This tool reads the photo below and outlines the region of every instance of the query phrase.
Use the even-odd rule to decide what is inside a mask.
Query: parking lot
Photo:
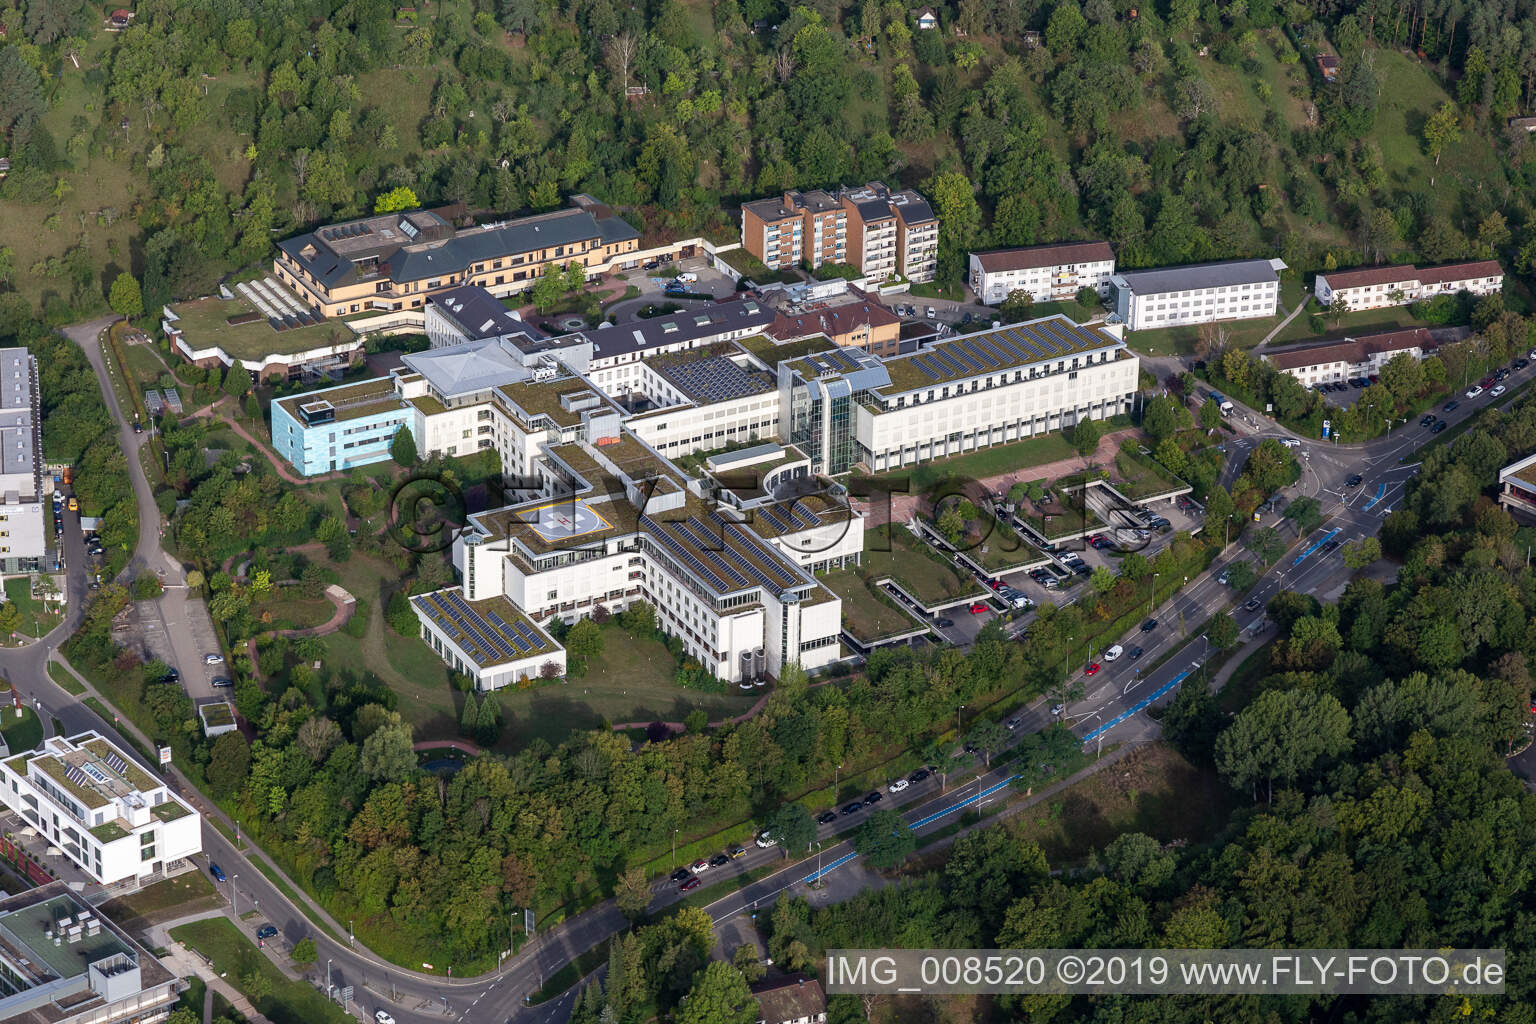
[[[185,615],[187,597],[184,589],[168,590],[165,602],[141,601],[132,603],[114,628],[117,641],[124,646],[138,651],[146,660],[159,659],[180,673],[180,683],[194,702],[229,694],[230,690],[214,688],[212,679],[230,676],[227,665],[204,665],[204,655],[220,650],[207,615]],[[165,609],[169,609],[170,621],[165,616]]]

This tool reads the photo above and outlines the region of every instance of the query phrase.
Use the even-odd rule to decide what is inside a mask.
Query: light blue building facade
[[[393,378],[381,378],[274,400],[271,405],[271,424],[274,449],[302,475],[311,476],[346,470],[389,459],[392,441],[401,425],[415,430],[413,406],[398,395]]]

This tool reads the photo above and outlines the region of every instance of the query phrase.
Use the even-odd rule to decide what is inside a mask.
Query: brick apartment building
[[[803,263],[813,270],[827,263],[845,263],[856,267],[871,282],[881,283],[899,275],[913,282],[931,281],[935,275],[939,221],[927,200],[913,190],[892,191],[878,181],[854,188],[839,188],[834,194],[824,190],[788,191],[781,196],[745,203],[742,208],[742,244],[750,253],[774,271]]]

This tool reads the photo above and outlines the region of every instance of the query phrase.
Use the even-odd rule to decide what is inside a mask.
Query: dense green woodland
[[[1003,824],[960,839],[940,869],[825,910],[791,900],[774,908],[769,953],[780,963],[817,969],[824,948],[902,947],[1498,947],[1510,950],[1509,988],[1505,997],[1352,999],[1194,997],[1002,998],[988,1020],[1042,1022],[1277,1022],[1314,1020],[1420,1022],[1480,1019],[1522,1023],[1536,1019],[1536,979],[1528,952],[1536,945],[1536,798],[1508,771],[1502,755],[1525,736],[1536,642],[1536,573],[1526,565],[1527,545],[1536,540],[1486,496],[1501,465],[1536,446],[1536,401],[1525,400],[1510,414],[1486,413],[1469,434],[1428,454],[1404,506],[1386,519],[1385,544],[1403,562],[1396,585],[1358,577],[1332,606],[1287,591],[1269,603],[1279,635],[1259,656],[1268,660],[1243,709],[1231,718],[1195,680],[1186,683],[1162,719],[1166,737],[1190,759],[1215,771],[1251,805],[1235,813],[1224,832],[1207,844],[1172,850],[1140,832],[1122,835],[1093,857],[1086,871],[1063,878],[1038,847]],[[847,997],[834,999],[834,1021],[971,1020],[976,1006],[936,999],[875,1007]]]
[[[651,235],[734,234],[736,202],[783,188],[882,178],[926,188],[943,218],[942,277],[959,278],[968,246],[1027,244],[1088,235],[1109,237],[1128,267],[1277,251],[1300,268],[1413,255],[1430,261],[1501,250],[1531,263],[1530,144],[1503,136],[1503,119],[1530,109],[1536,64],[1536,23],[1531,2],[1136,3],[1125,0],[965,0],[937,5],[944,29],[917,32],[904,3],[661,2],[448,0],[403,17],[381,0],[338,3],[145,1],[126,32],[103,33],[100,10],[75,0],[25,0],[0,12],[0,147],[14,165],[0,189],[7,240],[0,280],[24,287],[0,306],[0,326],[20,318],[24,299],[42,298],[54,320],[103,304],[106,266],[142,276],[146,310],[172,296],[205,292],[224,271],[268,260],[273,236],[369,210],[376,195],[407,185],[429,203],[457,201],[500,213],[554,208],[579,189],[629,209]],[[1335,49],[1344,60],[1338,82],[1324,84],[1311,57]],[[1377,130],[1378,106],[1411,102],[1400,125]],[[1419,48],[1455,103],[1399,48]],[[1024,31],[1040,32],[1043,46],[1025,46]]]

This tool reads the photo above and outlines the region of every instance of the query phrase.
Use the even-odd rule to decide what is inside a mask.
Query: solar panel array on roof
[[[756,510],[756,514],[760,516],[779,533],[790,532],[790,524],[788,519],[771,505],[765,505]]]
[[[648,533],[655,538],[671,553],[706,581],[718,590],[725,591],[729,589],[723,580],[684,547],[677,539],[666,532],[659,523],[643,515],[640,521],[642,525],[648,527]]]
[[[722,357],[663,364],[657,368],[667,378],[692,395],[701,397],[708,402],[726,401],[758,394],[772,389],[766,380],[750,373],[729,359]]]
[[[126,776],[128,766],[125,760],[114,752],[109,752],[104,759],[108,767],[118,774]]]
[[[772,569],[773,577],[768,576],[753,563],[744,561],[745,565],[758,581],[768,586],[783,589],[798,585],[803,582],[791,569],[759,542],[754,543],[752,536],[738,524],[726,518],[719,511],[710,512],[710,518],[720,526],[723,538],[735,538],[743,547],[752,548],[760,554],[762,563]]]
[[[508,622],[493,611],[483,615],[470,605],[458,591],[447,591],[423,596],[420,600],[428,602],[438,624],[483,665],[499,663],[548,649],[548,645],[536,632],[521,621]]]
[[[789,505],[789,513],[802,528],[809,528],[819,525],[820,521],[819,517],[809,511],[796,499]]]

